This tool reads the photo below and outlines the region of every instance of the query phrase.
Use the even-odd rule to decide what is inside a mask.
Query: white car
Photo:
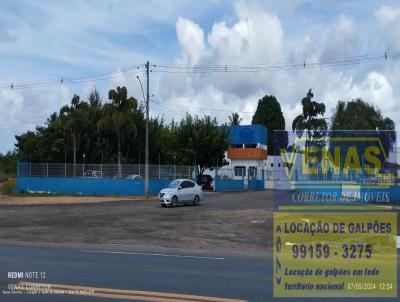
[[[167,188],[161,190],[159,194],[159,200],[160,204],[164,207],[168,205],[172,207],[176,207],[179,203],[180,204],[190,203],[194,205],[199,205],[200,201],[203,200],[203,192],[201,187],[193,181],[188,179],[176,179],[169,184]]]

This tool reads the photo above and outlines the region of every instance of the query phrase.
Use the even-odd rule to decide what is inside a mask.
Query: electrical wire
[[[217,65],[199,65],[159,64],[152,64],[152,72],[164,73],[191,74],[222,73],[246,73],[284,71],[318,68],[331,68],[348,66],[386,61],[396,60],[400,59],[400,52],[385,53],[378,55],[364,55],[326,60],[324,61],[292,63],[283,63],[266,65],[264,64],[242,65],[233,64]],[[56,78],[32,82],[18,82],[0,86],[0,90],[15,90],[36,88],[67,84],[76,84],[94,81],[99,81],[121,77],[126,74],[131,73],[137,73],[144,72],[144,64],[140,64],[132,66],[124,67],[117,70],[120,74],[115,74],[116,70],[85,74],[86,75]],[[199,110],[211,111],[210,109],[204,108],[199,108]]]
[[[30,82],[12,83],[10,85],[6,85],[0,86],[0,90],[16,90],[36,88],[44,87],[67,84],[75,84],[95,81],[99,81],[117,78],[121,77],[127,74],[137,74],[141,73],[145,71],[142,67],[142,65],[136,65],[131,67],[125,67],[112,71],[94,73],[83,75],[76,77],[62,77],[59,79],[52,79],[34,82]]]
[[[400,59],[400,52],[395,52],[393,53],[385,53],[382,55],[376,55],[372,56],[366,55],[355,57],[351,57],[314,62],[308,62],[285,64],[279,64],[265,65],[261,64],[249,65],[196,65],[192,66],[188,65],[166,64],[157,64],[153,65],[155,68],[154,72],[167,73],[182,73],[186,74],[217,73],[240,72],[264,72],[296,70],[315,68],[340,67],[354,65]]]
[[[192,106],[188,106],[185,108],[189,109],[193,109],[196,111],[200,111],[213,112],[217,111],[218,112],[236,113],[245,114],[253,114],[256,112],[254,111],[235,111],[224,109],[220,109],[204,108]],[[163,106],[161,102],[163,102],[160,100],[150,99],[150,101],[152,101],[157,104],[161,106]],[[169,101],[168,103],[172,103],[175,105],[182,105],[177,103]],[[164,108],[168,108],[170,107],[164,106]],[[176,114],[176,111],[175,112]]]

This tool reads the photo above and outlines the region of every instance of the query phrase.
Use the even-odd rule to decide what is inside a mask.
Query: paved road
[[[19,283],[21,279],[7,279],[8,272],[33,271],[46,272],[46,279],[38,281],[53,284],[62,284],[55,288],[67,285],[64,289],[72,289],[71,285],[94,287],[98,297],[64,295],[26,295],[22,296],[0,294],[0,301],[125,301],[129,299],[143,301],[229,301],[235,299],[254,301],[272,301],[272,261],[270,257],[223,256],[218,257],[196,256],[185,254],[159,254],[155,252],[148,253],[95,251],[65,248],[33,247],[1,244],[0,249],[0,290],[7,290],[8,283]],[[362,299],[359,301],[376,301],[373,299]],[[328,301],[341,301],[344,299],[331,299]],[[120,292],[116,289],[130,290],[126,292]],[[37,283],[38,280],[23,280]],[[120,300],[122,293],[124,300]],[[284,298],[277,301],[286,301]],[[194,297],[188,295],[197,295]]]
[[[104,288],[139,290],[145,291],[188,294],[205,296],[231,298],[258,301],[266,301],[270,295],[270,268],[269,261],[265,259],[225,257],[201,257],[186,255],[160,255],[139,253],[133,254],[90,252],[74,249],[69,249],[0,245],[0,282],[1,290],[7,289],[7,283],[17,283],[17,280],[7,279],[7,272],[30,271],[46,271],[47,278],[43,282],[55,284],[81,285]],[[23,301],[83,301],[82,297],[66,296],[29,296],[25,295]],[[0,301],[21,301],[21,296],[8,296],[4,294],[0,296]],[[106,301],[106,299],[90,298],[85,297],[84,301]],[[119,301],[113,297],[111,301]],[[27,281],[38,281],[23,279]]]

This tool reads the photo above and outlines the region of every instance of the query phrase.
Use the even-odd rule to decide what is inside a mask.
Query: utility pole
[[[146,199],[148,199],[149,189],[149,71],[149,61],[147,61],[146,64],[146,75],[147,79],[146,100],[146,132],[145,153],[145,179],[144,188]]]

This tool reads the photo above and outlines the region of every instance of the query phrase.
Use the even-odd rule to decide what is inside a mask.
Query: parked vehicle
[[[96,178],[101,178],[102,176],[102,172],[100,171],[90,170],[88,170],[84,172],[83,177]]]
[[[162,206],[165,207],[168,205],[172,207],[176,207],[177,205],[182,204],[188,203],[198,206],[203,198],[203,192],[201,187],[193,181],[188,179],[176,179],[169,184],[167,188],[161,190],[159,194],[159,201]]]
[[[130,174],[132,175],[128,175],[126,178],[126,179],[137,180],[142,179],[144,178],[140,175],[134,174]]]
[[[205,174],[203,175],[198,175],[197,178],[197,184],[201,186],[204,189],[209,190],[213,190],[214,188],[214,180],[212,176]]]

